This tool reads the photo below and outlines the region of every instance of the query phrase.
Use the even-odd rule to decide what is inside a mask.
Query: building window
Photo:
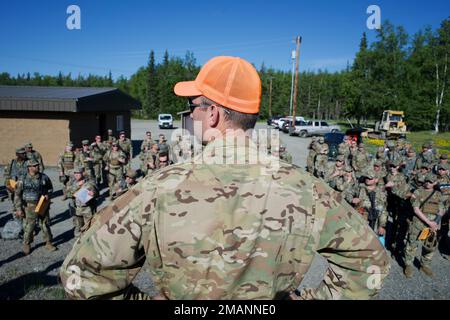
[[[116,118],[116,130],[119,131],[123,131],[124,129],[124,116],[122,115],[117,115]]]

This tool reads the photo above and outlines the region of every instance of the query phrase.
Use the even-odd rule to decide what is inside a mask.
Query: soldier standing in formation
[[[75,166],[82,166],[84,169],[84,174],[87,178],[93,180],[91,181],[95,181],[95,177],[93,167],[94,158],[93,158],[89,144],[89,140],[83,140],[82,143],[82,149],[79,153],[75,163]]]
[[[52,235],[50,227],[49,204],[45,211],[40,214],[36,213],[35,210],[42,195],[45,199],[45,201],[49,202],[53,187],[50,179],[45,174],[40,172],[39,167],[39,163],[34,159],[27,161],[27,174],[20,179],[16,185],[14,203],[17,216],[25,218],[23,241],[23,251],[26,256],[31,252],[31,244],[33,240],[36,221],[38,218],[44,239],[46,243],[45,247],[50,251],[55,251],[56,249],[52,243]]]
[[[118,145],[123,152],[126,156],[126,162],[123,168],[125,170],[131,167],[131,161],[133,157],[133,152],[132,143],[130,139],[126,137],[125,132],[121,131],[119,135],[119,139],[117,141]],[[122,172],[125,173],[125,172],[126,171]]]
[[[405,266],[404,273],[407,278],[411,277],[413,273],[412,265],[416,254],[417,249],[420,243],[419,236],[426,227],[430,228],[431,233],[422,244],[422,251],[420,261],[420,270],[427,275],[432,277],[433,273],[431,269],[431,261],[438,244],[438,232],[440,221],[446,210],[443,195],[434,188],[434,184],[436,181],[436,176],[429,172],[425,179],[424,186],[415,191],[412,200],[412,206],[415,214],[412,222],[409,226],[407,238],[407,244],[405,252]]]
[[[352,161],[351,161],[357,180],[362,174],[362,172],[368,168],[371,161],[369,156],[365,149],[364,143],[360,143],[357,149],[352,149],[351,157]]]
[[[77,238],[81,233],[81,229],[94,214],[96,211],[96,198],[98,194],[97,188],[94,183],[87,178],[84,174],[85,168],[80,166],[75,168],[73,172],[74,176],[69,185],[67,190],[68,196],[73,199],[72,205],[74,206],[75,210],[73,218],[74,230],[74,234]],[[86,189],[88,194],[91,198],[88,202],[83,202],[80,198],[76,197],[76,193],[82,189],[82,188]]]
[[[116,137],[113,135],[113,131],[112,129],[108,129],[107,132],[107,137],[105,141],[107,145],[109,151],[111,149],[112,145],[112,143],[117,141]]]
[[[103,162],[103,158],[107,150],[107,146],[102,141],[102,139],[100,135],[96,135],[98,136],[95,136],[95,140],[91,145],[90,147],[91,151],[91,156],[93,160],[92,165],[93,163],[93,171],[95,179],[95,183],[98,185],[102,185],[104,181],[103,180],[103,170],[104,166]]]
[[[114,191],[114,185],[118,182],[123,178],[124,170],[123,169],[127,162],[127,156],[123,151],[119,149],[119,145],[118,142],[112,142],[112,150],[108,151],[105,155],[103,160],[104,160],[106,165],[105,170],[108,171],[108,183],[110,195],[110,200]]]
[[[152,140],[152,135],[150,131],[146,131],[146,136],[141,145],[140,150],[141,150],[140,157],[141,161],[144,158],[146,153],[149,152],[154,142]]]
[[[159,151],[158,149],[158,145],[157,143],[153,143],[150,150],[146,152],[142,160],[141,167],[141,171],[142,171],[144,175],[146,175],[150,172],[157,169],[159,161],[158,156]]]
[[[36,160],[39,164],[39,168],[40,172],[43,172],[45,169],[42,156],[41,155],[38,151],[34,150],[33,151],[33,146],[31,142],[28,142],[24,147],[26,151],[27,155],[27,159],[32,160],[32,159]]]
[[[63,190],[63,200],[67,200],[67,186],[73,174],[73,170],[75,165],[76,156],[73,150],[73,145],[70,141],[65,148],[64,153],[60,154],[58,164],[60,170],[59,175],[60,182],[64,185]]]
[[[14,208],[15,183],[20,179],[24,177],[27,173],[27,161],[26,152],[24,148],[17,148],[16,151],[16,158],[12,159],[9,165],[5,167],[4,173],[5,181],[5,186],[7,190],[10,200]],[[13,213],[13,217],[17,217]]]
[[[323,143],[320,147],[320,149],[318,153],[315,157],[314,168],[314,175],[319,178],[324,178],[326,172],[328,167],[328,159],[329,148],[327,144]]]

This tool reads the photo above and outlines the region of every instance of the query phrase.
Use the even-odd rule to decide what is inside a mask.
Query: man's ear
[[[218,126],[221,115],[218,107],[214,105],[212,105],[210,111],[208,120],[210,128],[215,128]]]

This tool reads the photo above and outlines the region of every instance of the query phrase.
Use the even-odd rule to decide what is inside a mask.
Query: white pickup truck
[[[324,135],[328,133],[337,132],[341,131],[339,127],[334,125],[328,125],[328,123],[324,121],[306,121],[308,122],[303,122],[299,125],[295,127],[295,133],[293,134],[303,137],[318,135]]]

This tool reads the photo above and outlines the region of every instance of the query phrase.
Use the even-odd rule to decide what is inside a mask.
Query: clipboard
[[[89,190],[87,188],[83,187],[74,194],[75,199],[83,204],[85,204],[90,201],[93,197],[88,194]]]
[[[44,215],[46,211],[48,208],[50,201],[45,199],[45,197],[43,196],[41,196],[37,205],[36,204],[35,213],[37,213],[39,215]]]

